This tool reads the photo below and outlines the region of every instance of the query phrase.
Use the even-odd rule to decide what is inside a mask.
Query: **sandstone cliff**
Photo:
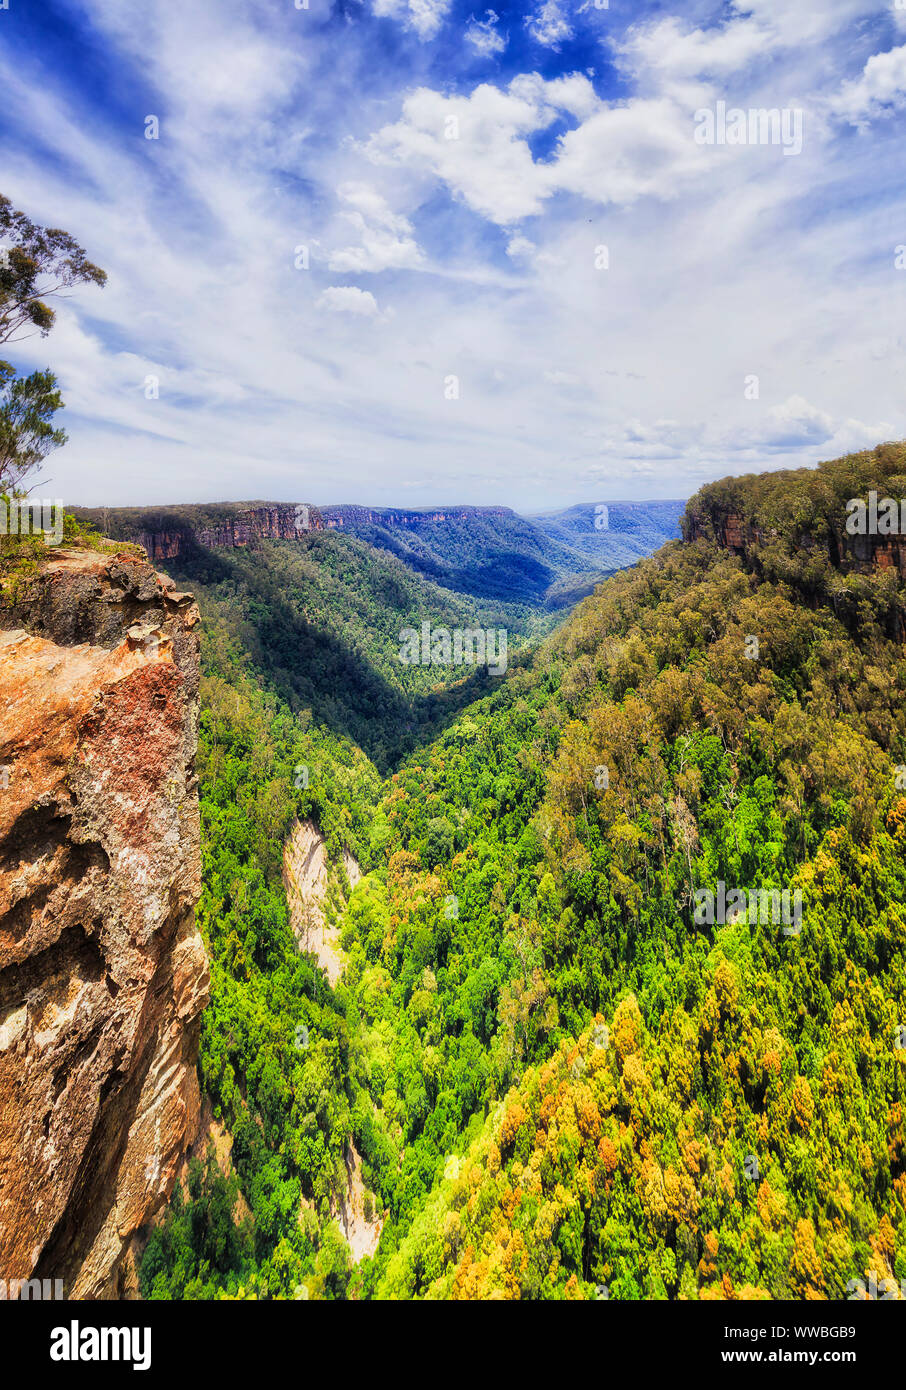
[[[878,535],[849,535],[841,521],[837,526],[827,525],[822,536],[817,537],[806,529],[799,530],[795,543],[804,551],[823,550],[834,567],[846,571],[864,572],[891,570],[906,580],[906,536]],[[722,547],[747,559],[754,547],[769,545],[779,535],[776,528],[762,527],[748,521],[737,511],[712,507],[707,515],[689,508],[684,529],[685,538],[691,541],[711,533]]]
[[[186,553],[187,546],[193,542],[206,548],[243,548],[262,540],[297,540],[309,531],[323,529],[323,521],[317,508],[307,506],[300,512],[294,504],[274,504],[241,510],[206,524],[180,529],[159,528],[146,524],[128,534],[127,538],[140,544],[155,561],[176,558]]]
[[[166,1202],[199,1122],[196,1063],[201,1011],[207,999],[209,969],[193,915],[200,884],[198,801],[195,768],[198,678],[197,607],[141,558],[73,550],[55,552],[34,577],[7,585],[0,613],[0,1221],[0,1278],[62,1278],[67,1297],[113,1297],[121,1293],[123,1257],[132,1236]]]
[[[761,567],[784,556],[804,561],[813,581],[821,566],[842,575],[865,576],[892,571],[900,578],[906,578],[906,528],[893,527],[893,535],[874,525],[867,527],[868,534],[850,534],[851,505],[860,500],[865,507],[871,498],[906,499],[906,444],[895,441],[808,468],[729,477],[704,485],[688,502],[680,527],[687,542],[703,537],[742,557],[746,564]]]
[[[364,507],[352,505],[320,507],[307,504],[250,502],[162,508],[76,509],[76,514],[116,540],[140,544],[156,563],[187,556],[196,545],[205,548],[245,548],[266,540],[301,540],[314,531],[333,530],[354,535],[363,527],[398,528],[415,531],[443,522],[466,522],[476,516],[513,517],[508,507],[453,507],[426,511]]]

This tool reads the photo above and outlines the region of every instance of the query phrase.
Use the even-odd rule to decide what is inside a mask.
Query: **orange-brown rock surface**
[[[135,556],[58,551],[30,578],[7,586],[0,612],[0,1278],[60,1278],[69,1297],[112,1297],[120,1292],[120,1267],[130,1238],[166,1202],[198,1125],[199,1097],[196,1063],[201,1011],[207,999],[209,969],[193,915],[200,884],[198,801],[195,769],[198,675],[197,609],[193,601]]]

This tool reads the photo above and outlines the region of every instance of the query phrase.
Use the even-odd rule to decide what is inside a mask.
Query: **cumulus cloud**
[[[338,199],[346,206],[342,217],[357,231],[360,245],[333,251],[329,258],[329,269],[348,273],[379,272],[388,269],[419,269],[424,263],[425,257],[412,235],[412,226],[406,217],[392,212],[383,196],[369,185],[348,182],[338,189]]]
[[[251,0],[225,22],[217,0],[59,0],[137,93],[135,112],[110,112],[91,81],[23,53],[13,28],[0,55],[5,107],[3,191],[40,221],[69,228],[111,275],[106,289],[83,288],[63,305],[52,338],[18,344],[17,367],[54,365],[64,389],[70,444],[53,457],[53,479],[72,502],[149,503],[251,496],[425,504],[452,498],[543,508],[595,495],[677,495],[726,472],[801,465],[906,433],[894,244],[906,240],[906,196],[889,174],[898,157],[897,110],[903,85],[899,51],[875,52],[900,17],[880,0],[826,0],[803,8],[778,0],[695,6],[686,21],[612,7],[604,20],[591,6],[525,6],[538,33],[513,31],[506,63],[528,48],[530,70],[475,84],[476,60],[498,58],[501,21],[480,10],[453,43],[449,4],[385,0],[368,8],[322,32],[303,14]],[[693,140],[693,110],[722,96],[739,105],[783,105],[837,92],[800,160],[759,148],[704,149]],[[161,141],[143,140],[145,109],[161,115]],[[602,38],[620,62],[619,83],[596,55]],[[761,375],[761,400],[745,400],[742,383],[750,372]],[[462,382],[455,408],[443,393],[450,374]],[[159,398],[145,399],[146,375],[160,377]],[[848,122],[867,126],[868,138],[854,139]]]
[[[448,96],[423,86],[405,99],[401,120],[376,132],[366,148],[374,160],[400,163],[438,177],[472,208],[492,221],[506,226],[538,211],[553,189],[548,171],[534,160],[526,137],[550,124],[558,114],[556,85],[536,77],[515,79],[505,91],[487,83],[477,86],[469,96]],[[588,85],[590,100],[596,100],[587,79],[581,79]]]
[[[641,75],[647,84],[690,78],[701,79],[713,76],[739,75],[773,43],[771,33],[759,22],[750,18],[736,19],[721,27],[707,30],[691,26],[678,18],[672,17],[642,23],[630,29],[626,37],[615,46],[622,65]]]
[[[317,300],[316,307],[328,310],[332,312],[347,313],[362,317],[372,317],[378,314],[378,305],[372,293],[353,286],[332,286],[325,289]]]
[[[828,413],[812,405],[800,395],[793,395],[781,404],[770,409],[768,422],[754,435],[758,442],[771,449],[798,447],[809,444],[823,444],[833,437],[834,429],[833,417]]]
[[[821,446],[823,456],[828,457],[870,447],[894,436],[894,427],[886,421],[871,425],[857,419],[838,416],[831,411],[814,405],[801,395],[794,394],[782,402],[767,409],[764,419],[759,423],[722,436],[723,446],[729,450],[750,452],[767,450],[783,452]]]
[[[436,176],[478,213],[503,227],[541,212],[546,201],[559,191],[577,194],[601,204],[630,205],[642,196],[673,197],[682,183],[708,166],[707,152],[692,139],[690,114],[668,98],[630,100],[618,105],[600,101],[587,77],[576,74],[548,81],[535,74],[514,79],[504,91],[488,84],[477,86],[469,96],[450,97],[423,87],[404,101],[402,120],[375,133],[368,146],[372,158],[400,163]],[[552,158],[535,160],[528,138],[566,114],[580,123],[560,137]]]
[[[832,104],[835,114],[863,129],[873,117],[902,109],[906,101],[906,44],[886,52],[874,55],[869,59],[859,77],[844,84]]]

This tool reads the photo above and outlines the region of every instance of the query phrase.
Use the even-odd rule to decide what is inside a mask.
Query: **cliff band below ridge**
[[[804,551],[814,551],[823,547],[834,568],[862,572],[894,570],[902,579],[906,579],[906,536],[878,534],[849,534],[842,528],[829,530],[825,540],[818,540],[806,530],[797,535],[797,545]],[[769,545],[777,536],[776,530],[751,524],[740,513],[711,511],[709,518],[715,538],[721,547],[744,558],[749,558],[753,547]],[[700,517],[690,510],[685,539],[692,541],[708,534]]]
[[[208,965],[193,913],[200,886],[199,821],[195,761],[198,709],[198,609],[191,598],[135,556],[59,550],[32,576],[8,584],[0,611],[0,1224],[0,1278],[61,1278],[66,1297],[117,1297],[122,1291],[122,1261],[132,1236],[169,1200],[182,1158],[198,1128],[199,1096],[196,1067],[201,1012],[208,998]]]
[[[501,519],[515,516],[508,508],[459,506],[422,511],[407,509],[381,509],[351,505],[320,507],[301,503],[261,503],[163,509],[120,510],[113,513],[103,509],[76,509],[76,513],[108,534],[112,531],[118,540],[140,544],[155,562],[179,558],[196,546],[207,548],[245,548],[266,540],[302,540],[311,532],[333,530],[355,534],[358,527],[369,526],[417,531],[441,522],[466,522],[476,515]]]

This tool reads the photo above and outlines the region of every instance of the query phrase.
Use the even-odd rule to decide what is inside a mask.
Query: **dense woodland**
[[[845,1298],[851,1279],[906,1279],[906,1137],[900,1025],[906,1018],[906,656],[900,637],[906,601],[896,571],[859,573],[820,541],[839,528],[842,498],[906,488],[906,448],[890,446],[807,473],[732,480],[707,488],[689,506],[700,534],[608,579],[550,635],[524,619],[525,648],[504,679],[439,691],[407,683],[394,659],[400,613],[462,598],[398,575],[403,593],[388,595],[381,565],[360,541],[333,557],[274,545],[256,578],[254,554],[192,577],[205,614],[200,755],[204,872],[199,918],[212,961],[212,1001],[204,1017],[201,1079],[233,1141],[234,1175],[198,1163],[145,1248],[141,1285],[147,1297],[474,1298]],[[339,923],[348,966],[336,990],[294,943],[281,875],[283,842],[296,815],[321,826],[334,867],[329,909]],[[801,933],[738,921],[696,928],[692,895],[722,882],[749,889],[801,889],[804,905]],[[350,1140],[362,1155],[369,1202],[387,1216],[377,1254],[355,1266],[333,1216]],[[719,517],[729,509],[769,532],[740,558],[718,546]],[[347,848],[366,873],[351,893],[341,865]]]
[[[495,685],[496,679],[480,667],[409,664],[400,661],[400,632],[429,622],[433,627],[507,630],[509,663],[519,660],[519,652],[555,626],[556,616],[521,602],[476,600],[426,581],[399,559],[360,540],[330,532],[310,532],[293,541],[268,541],[249,551],[194,548],[173,572],[196,593],[206,618],[206,667],[232,682],[238,661],[263,688],[273,692],[297,715],[307,711],[316,726],[353,739],[384,774],[435,733],[458,711]]]

